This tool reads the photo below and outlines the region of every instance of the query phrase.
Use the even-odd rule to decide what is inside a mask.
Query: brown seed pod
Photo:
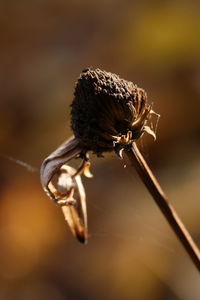
[[[80,140],[80,141],[86,149],[91,150],[98,155],[105,151],[112,151],[115,147],[122,148],[126,145],[130,144],[142,135],[144,131],[148,131],[148,133],[153,134],[148,126],[145,126],[151,113],[153,113],[152,108],[147,102],[147,97],[146,92],[129,81],[122,79],[117,75],[98,69],[93,70],[89,69],[85,69],[79,77],[75,88],[74,99],[72,103],[71,118],[71,124],[75,137]]]

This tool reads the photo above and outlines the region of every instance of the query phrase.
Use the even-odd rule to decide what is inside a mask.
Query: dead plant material
[[[44,161],[41,168],[41,182],[44,190],[47,194],[56,204],[60,206],[72,232],[81,242],[87,242],[87,215],[84,189],[79,176],[83,173],[88,177],[92,177],[89,169],[90,165],[88,152],[91,151],[98,156],[102,156],[103,152],[114,151],[121,158],[123,158],[123,150],[131,163],[136,170],[168,222],[196,266],[200,271],[200,254],[198,249],[191,237],[172,206],[168,201],[158,182],[154,176],[136,145],[137,140],[141,138],[144,133],[152,135],[156,140],[156,130],[150,126],[152,116],[156,114],[157,120],[160,116],[153,111],[152,104],[148,104],[146,92],[131,82],[123,79],[116,75],[99,69],[84,69],[76,83],[71,113],[71,124],[74,135],[49,156]],[[81,166],[77,170],[65,164],[75,158],[82,158]]]

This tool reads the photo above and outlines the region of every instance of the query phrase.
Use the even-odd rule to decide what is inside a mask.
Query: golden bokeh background
[[[83,179],[87,195],[90,239],[87,245],[80,245],[71,235],[60,210],[52,204],[42,190],[39,180],[39,170],[42,160],[70,135],[70,109],[75,81],[83,68],[88,67],[105,69],[133,82],[147,91],[149,102],[154,102],[154,110],[161,114],[156,142],[146,135],[139,143],[141,150],[180,216],[197,243],[200,247],[200,183],[200,83],[200,2],[195,0],[148,1],[112,0],[90,1],[47,0],[23,1],[0,1],[0,101],[1,105],[0,132],[1,151],[0,197],[0,300],[36,300],[93,299],[138,300],[198,300],[200,293],[199,274],[138,177],[136,173],[112,154],[97,159],[92,155],[92,167],[93,179]],[[24,161],[37,168],[37,172],[31,172],[8,159],[7,156]]]

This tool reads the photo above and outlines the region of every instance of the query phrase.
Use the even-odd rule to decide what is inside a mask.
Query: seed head
[[[147,102],[147,96],[145,91],[129,81],[120,78],[118,75],[98,69],[85,69],[82,72],[75,86],[74,98],[72,103],[71,118],[71,124],[75,137],[80,140],[80,141],[87,150],[91,150],[98,155],[103,152],[115,150],[132,144],[132,142],[140,137],[147,128],[145,125],[152,111],[151,106]]]
[[[122,158],[122,150],[125,150],[127,155],[131,155],[135,144],[134,142],[141,137],[145,131],[155,137],[155,132],[146,124],[153,113],[152,106],[147,103],[147,97],[145,91],[132,83],[123,79],[116,75],[99,69],[84,69],[76,83],[71,113],[71,125],[75,135],[67,140],[43,161],[40,172],[42,185],[45,192],[54,202],[60,206],[72,232],[81,242],[86,242],[88,237],[87,230],[87,213],[84,189],[81,182],[80,175],[83,174],[88,177],[93,177],[89,171],[90,164],[88,151],[92,151],[99,156],[104,152],[113,150]],[[67,164],[74,158],[82,158],[81,166],[77,170]]]

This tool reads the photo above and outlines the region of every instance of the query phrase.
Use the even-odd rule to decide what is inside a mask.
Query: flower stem
[[[182,244],[195,265],[200,272],[200,253],[198,248],[187,230],[174,209],[172,205],[168,202],[167,198],[154,175],[153,174],[139,150],[135,142],[134,142],[131,149],[126,149],[125,152],[131,163],[135,168],[138,174],[150,193],[154,199],[156,203],[164,215],[169,224]]]

